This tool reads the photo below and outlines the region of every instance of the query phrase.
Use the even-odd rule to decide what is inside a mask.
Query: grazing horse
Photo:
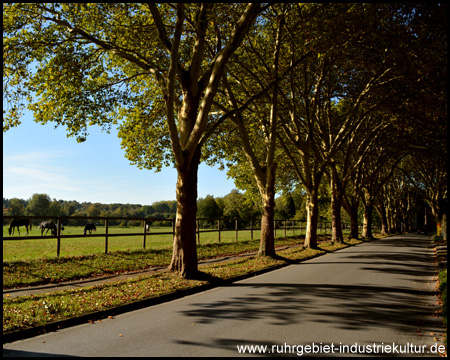
[[[41,236],[43,236],[43,233],[45,229],[47,229],[46,234],[47,236],[48,231],[51,230],[51,235],[56,236],[57,234],[57,229],[56,224],[51,221],[43,221],[39,226],[40,231],[41,229]]]
[[[26,227],[26,231],[25,235],[28,235],[28,226],[31,231],[32,228],[32,224],[30,219],[19,219],[13,218],[13,219],[10,224],[9,230],[9,234],[11,237],[11,234],[14,235],[14,227],[16,227],[20,237],[20,231],[19,226],[24,226]]]
[[[89,231],[89,234],[91,234],[93,229],[95,231],[96,231],[96,227],[95,224],[91,223],[87,223],[84,228],[84,234],[85,236],[87,231]]]

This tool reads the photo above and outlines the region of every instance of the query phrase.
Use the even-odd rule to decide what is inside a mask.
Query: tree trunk
[[[381,223],[381,234],[383,235],[387,235],[388,233],[388,224],[386,212],[384,205],[381,205],[380,213]]]
[[[349,209],[348,213],[350,218],[350,232],[349,239],[358,239],[359,230],[358,223],[358,205],[350,205],[348,211]]]
[[[388,212],[387,216],[388,224],[388,230],[389,234],[393,234],[396,232],[394,224],[394,217],[392,208],[389,207],[387,212]]]
[[[331,241],[334,243],[343,243],[342,223],[341,218],[341,210],[343,199],[343,193],[341,185],[337,180],[337,179],[333,172],[331,183],[331,199],[332,221],[332,237]]]
[[[379,201],[379,206],[377,206],[375,207],[378,214],[381,220],[381,234],[383,235],[387,235],[388,233],[388,224],[386,208],[383,202],[381,201]]]
[[[331,241],[334,243],[343,243],[342,223],[341,218],[341,204],[337,198],[335,198],[332,194],[332,237]]]
[[[275,184],[276,164],[272,163],[268,170],[265,185],[264,187],[260,186],[260,191],[262,202],[261,236],[260,241],[260,247],[258,255],[261,256],[275,256],[275,248],[274,244],[275,240],[274,235],[274,224],[275,202],[274,200],[275,196]]]
[[[304,246],[309,248],[313,248],[313,249],[317,248],[317,227],[319,211],[318,206],[318,193],[317,189],[312,189],[314,190],[309,191],[307,195],[306,203],[307,219],[307,223],[305,239]]]
[[[198,264],[196,238],[197,189],[198,171],[201,152],[199,148],[190,163],[178,168],[178,175],[176,188],[177,210],[175,225],[175,232],[173,244],[173,253],[171,263],[169,266],[168,271],[179,273],[183,278],[194,278],[198,272]]]
[[[372,223],[373,207],[373,203],[370,199],[366,201],[364,205],[364,219],[363,232],[362,236],[365,238],[373,238],[372,231]]]
[[[258,256],[275,256],[274,237],[274,193],[267,195],[263,196],[262,216],[261,225],[261,233],[260,246]]]

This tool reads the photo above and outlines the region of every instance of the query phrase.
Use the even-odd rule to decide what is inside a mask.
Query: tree
[[[216,102],[216,107],[227,113],[227,105],[237,112],[229,117],[235,128],[239,141],[227,141],[221,147],[228,154],[230,173],[242,178],[241,171],[236,171],[237,167],[241,170],[245,165],[250,170],[260,196],[262,213],[259,256],[275,256],[274,216],[276,169],[276,143],[277,137],[276,132],[278,116],[278,84],[281,71],[280,59],[282,58],[282,40],[286,15],[289,8],[288,4],[282,4],[274,6],[264,15],[264,19],[240,49],[237,60],[227,68],[227,76],[224,80],[225,90],[224,98],[228,104],[220,104]],[[273,54],[268,58],[268,49],[272,50]],[[237,111],[245,108],[245,112]]]
[[[246,199],[245,195],[234,189],[228,194],[223,198],[224,207],[223,210],[223,216],[226,217],[238,219],[250,219],[254,217],[254,210],[251,202]]]
[[[160,214],[166,213],[170,213],[171,211],[170,207],[169,206],[166,201],[160,201],[152,204],[153,212],[158,213],[162,213]]]
[[[448,181],[447,174],[447,162],[446,149],[443,148],[436,152],[431,148],[424,148],[422,149],[415,149],[416,154],[410,157],[405,167],[403,165],[401,168],[409,180],[422,195],[423,200],[427,202],[437,223],[441,225],[443,239],[447,239],[447,185]]]
[[[395,124],[408,140],[408,148],[410,156],[407,167],[401,166],[406,176],[422,195],[424,200],[429,204],[437,222],[442,224],[442,236],[446,239],[447,187],[447,57],[447,28],[446,3],[425,3],[423,4],[404,4],[404,11],[415,14],[408,23],[411,35],[406,45],[409,54],[417,55],[408,57],[408,68],[410,76],[403,86],[407,89],[408,96],[401,106],[397,107],[393,112],[396,117]]]
[[[70,216],[74,214],[76,210],[76,202],[72,201],[68,202],[64,202],[64,203],[62,206],[62,212],[61,214],[65,216]]]
[[[372,238],[372,219],[373,211],[375,208],[376,198],[382,189],[384,184],[390,179],[398,163],[404,155],[401,151],[394,152],[394,149],[385,149],[381,146],[377,146],[371,153],[372,156],[363,164],[364,174],[362,182],[363,186],[363,192],[362,200],[364,207],[364,214],[363,231],[362,236],[366,238]]]
[[[23,215],[24,215],[24,211],[25,209],[23,201],[17,198],[13,198],[10,200],[9,207],[8,215],[18,216]]]
[[[100,204],[94,203],[96,204],[92,204],[88,207],[86,212],[88,217],[96,217],[100,216],[101,210]]]
[[[296,210],[293,198],[291,195],[285,195],[287,196],[282,196],[275,199],[276,208],[276,212],[278,219],[291,219],[295,216],[296,212]]]
[[[304,6],[299,17],[307,19],[301,26],[307,30],[299,32],[294,29],[290,31],[293,35],[290,46],[293,58],[303,53],[305,46],[317,48],[316,55],[294,70],[291,75],[289,85],[283,89],[283,103],[285,107],[285,120],[279,135],[282,146],[306,192],[307,229],[305,239],[305,246],[313,248],[317,246],[317,228],[319,213],[319,191],[322,179],[329,165],[333,161],[342,145],[368,115],[369,109],[363,107],[372,89],[383,81],[386,72],[383,65],[371,72],[361,65],[359,56],[354,60],[354,54],[361,51],[360,39],[364,36],[365,32],[356,16],[361,14],[366,20],[370,17],[366,8],[354,8],[346,4],[331,7],[319,5]],[[343,98],[347,100],[352,111],[341,117],[336,109],[336,103]],[[328,23],[330,31],[322,33],[319,29],[318,23],[322,28],[322,22]]]
[[[218,205],[217,205],[216,201],[212,195],[208,195],[204,198],[202,198],[197,201],[197,218],[209,218],[213,219],[222,217],[222,212]],[[208,221],[202,225],[214,226],[212,222]]]
[[[48,214],[49,216],[54,217],[60,216],[61,212],[61,206],[59,202],[55,199],[49,204]]]
[[[38,122],[45,123],[51,121],[67,126],[69,136],[76,136],[79,141],[85,141],[88,126],[98,125],[106,130],[123,119],[120,134],[128,158],[140,167],[160,169],[163,164],[174,163],[178,176],[176,188],[177,206],[173,254],[169,269],[186,277],[195,276],[197,272],[195,221],[197,193],[197,175],[203,147],[222,119],[210,115],[210,109],[225,67],[262,9],[261,4],[182,4],[89,3],[39,4],[26,4],[4,5],[3,18],[3,41],[4,96],[11,104],[8,115],[4,117],[4,130],[19,123],[20,113],[26,99]]]
[[[49,195],[45,194],[33,194],[31,198],[28,201],[28,205],[26,209],[26,214],[29,215],[37,216],[41,216],[45,217],[50,215],[49,210],[51,199]]]

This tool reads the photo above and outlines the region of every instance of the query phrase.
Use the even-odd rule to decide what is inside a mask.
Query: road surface
[[[409,234],[373,241],[348,248],[307,261],[169,302],[127,313],[92,324],[88,323],[4,345],[3,356],[116,356],[191,356],[200,357],[223,356],[249,356],[249,351],[255,351],[257,356],[264,354],[279,356],[350,356],[354,355],[421,356],[438,356],[437,351],[442,349],[443,320],[435,314],[439,307],[435,290],[435,267],[431,240],[424,236]]]

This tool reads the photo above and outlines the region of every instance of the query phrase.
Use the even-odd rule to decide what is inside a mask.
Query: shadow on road
[[[328,323],[338,329],[345,329],[362,330],[379,326],[393,327],[402,330],[418,327],[433,327],[437,325],[436,318],[432,317],[435,309],[426,305],[417,298],[433,297],[436,293],[416,290],[363,285],[359,286],[320,284],[313,285],[307,284],[291,284],[261,283],[255,284],[242,283],[230,285],[232,287],[249,287],[255,289],[271,289],[262,296],[258,291],[251,295],[234,297],[229,300],[194,304],[192,310],[185,311],[184,315],[195,318],[195,322],[208,324],[228,319],[244,321],[259,319],[264,319],[272,325],[302,324],[311,321]],[[424,322],[424,316],[430,320]]]
[[[295,283],[251,283],[247,281],[227,285],[232,293],[235,288],[236,296],[214,302],[192,304],[192,309],[182,313],[197,323],[211,324],[226,320],[245,321],[259,319],[268,324],[283,326],[293,324],[303,325],[314,322],[325,323],[337,329],[363,330],[381,327],[413,332],[417,329],[426,329],[430,331],[442,331],[442,319],[436,316],[436,292],[419,290],[412,287],[405,287],[362,284],[349,285],[326,283],[315,284]],[[380,276],[401,274],[413,282],[423,282],[425,278],[435,274],[436,268],[433,264],[433,255],[427,248],[431,243],[426,237],[410,238],[400,237],[376,241],[376,246],[380,245],[380,251],[368,252],[361,247],[352,248],[341,254],[339,264],[364,264],[363,270],[370,270],[374,275],[378,272]],[[330,264],[319,259],[308,265]],[[388,253],[381,251],[386,245],[395,247]],[[245,292],[239,290],[240,288],[250,288]],[[302,267],[306,265],[299,264],[294,266]],[[402,248],[409,247],[408,251]]]

